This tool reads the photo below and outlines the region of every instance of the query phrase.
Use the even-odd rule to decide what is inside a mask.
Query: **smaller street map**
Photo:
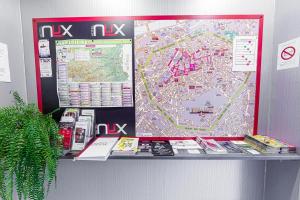
[[[132,41],[129,39],[117,39],[95,40],[89,40],[75,39],[73,40],[60,40],[56,41],[56,57],[57,79],[57,87],[60,106],[91,107],[123,107],[132,106]]]

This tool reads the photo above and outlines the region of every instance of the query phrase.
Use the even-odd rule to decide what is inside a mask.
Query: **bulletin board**
[[[201,136],[219,138],[239,138],[247,134],[257,134],[263,25],[263,15],[221,15],[201,16],[147,16],[113,17],[34,18],[33,25],[38,102],[38,106],[43,113],[48,113],[58,108],[61,110],[53,116],[58,120],[65,107],[93,108],[96,112],[96,124],[108,124],[108,132],[97,130],[101,136],[175,137],[190,137]],[[124,127],[120,133],[116,127]]]

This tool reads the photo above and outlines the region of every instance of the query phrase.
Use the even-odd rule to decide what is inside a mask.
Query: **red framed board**
[[[261,68],[263,25],[263,15],[183,15],[175,16],[168,16],[78,17],[56,18],[33,18],[33,24],[34,46],[38,102],[39,109],[44,113],[48,113],[58,108],[61,110],[54,115],[57,121],[66,107],[94,108],[96,112],[96,124],[106,125],[105,131],[99,128],[98,133],[103,136],[169,137],[184,138],[200,136],[218,139],[240,139],[246,134],[257,134]]]

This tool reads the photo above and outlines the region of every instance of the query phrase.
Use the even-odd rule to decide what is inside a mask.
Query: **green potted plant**
[[[15,100],[15,105],[0,108],[0,197],[4,200],[9,200],[13,199],[13,190],[16,189],[19,199],[26,199],[41,200],[45,198],[45,194],[56,175],[58,160],[62,152],[61,137],[58,133],[58,125],[52,118],[51,114],[45,115],[40,112],[35,104],[28,104],[24,102],[17,92],[12,92]]]

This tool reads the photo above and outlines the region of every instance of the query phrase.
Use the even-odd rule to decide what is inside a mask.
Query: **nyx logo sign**
[[[115,123],[111,125],[109,124],[99,124],[97,125],[98,135],[101,135],[102,132],[100,131],[104,129],[104,134],[107,135],[115,135],[123,133],[123,134],[127,135],[127,133],[124,129],[127,125],[128,124],[123,124],[122,126],[116,123]]]
[[[66,28],[64,25],[56,25],[58,26],[53,25],[49,26],[51,25],[45,25],[41,27],[40,37],[43,38],[45,37],[45,32],[46,34],[47,30],[50,35],[50,37],[62,37],[68,35],[69,37],[73,37],[73,36],[70,32],[71,27],[72,29],[72,25],[68,25]]]
[[[99,34],[99,30],[101,34],[101,36],[116,36],[118,35],[125,36],[125,33],[121,30],[124,28],[125,24],[121,24],[119,27],[117,24],[112,24],[107,27],[107,25],[105,24],[96,24],[91,27],[91,35],[95,37]]]

